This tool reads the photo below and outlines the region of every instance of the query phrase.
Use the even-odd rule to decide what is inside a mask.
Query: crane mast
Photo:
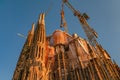
[[[74,16],[77,16],[80,22],[80,24],[81,24],[84,31],[89,41],[92,46],[96,46],[98,44],[96,38],[98,38],[98,36],[94,29],[90,27],[88,23],[87,22],[88,18],[89,20],[89,16],[85,13],[82,14],[73,7],[68,1],[69,0],[62,0],[63,2],[64,3],[71,9],[74,14]]]
[[[67,24],[65,20],[64,11],[64,3],[62,1],[62,6],[60,14],[61,16],[61,21],[60,26],[61,28],[64,27],[66,33],[67,32],[68,34]]]

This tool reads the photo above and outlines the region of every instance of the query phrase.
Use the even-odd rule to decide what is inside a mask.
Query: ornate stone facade
[[[32,29],[29,31],[27,39],[24,45],[17,63],[16,67],[12,80],[120,80],[120,69],[118,65],[114,62],[113,63],[109,55],[106,50],[103,49],[101,45],[97,45],[96,47],[91,46],[88,41],[80,37],[76,34],[73,34],[72,36],[65,32],[60,30],[56,30],[52,35],[48,36],[46,36],[45,23],[44,19],[45,15],[44,13],[40,14],[40,17],[34,31],[34,24],[32,25]]]

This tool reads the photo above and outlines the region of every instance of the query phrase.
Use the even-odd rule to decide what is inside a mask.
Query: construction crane
[[[67,24],[65,20],[64,11],[64,3],[62,1],[62,7],[60,15],[61,15],[61,21],[60,26],[61,28],[64,27],[66,33],[67,32],[68,34]]]
[[[92,46],[96,46],[98,44],[96,39],[98,38],[98,35],[94,29],[90,27],[88,23],[87,22],[88,18],[89,20],[89,16],[85,13],[82,14],[73,7],[68,1],[69,0],[62,0],[62,2],[66,4],[72,11],[74,14],[74,16],[77,16],[79,20],[86,35],[89,41],[89,42]]]
[[[73,7],[68,1],[69,0],[62,0],[63,2],[64,3],[71,9],[75,16],[77,16],[82,26],[82,28],[83,28],[86,35],[89,41],[89,42],[94,48],[98,56],[99,55],[98,57],[97,55],[97,59],[93,58],[93,54],[90,54],[90,55],[93,59],[93,63],[95,66],[95,67],[97,70],[98,71],[97,65],[98,66],[100,67],[102,72],[103,72],[104,75],[106,75],[105,71],[104,73],[105,69],[105,68],[101,67],[104,65],[104,67],[107,67],[108,70],[112,69],[111,68],[107,66],[109,66],[107,61],[103,54],[102,48],[103,49],[98,43],[96,39],[98,38],[98,36],[94,29],[90,27],[88,23],[87,24],[87,19],[88,21],[89,17],[86,13],[82,14]],[[99,79],[102,80],[100,73],[98,73]],[[105,79],[109,79],[109,78],[105,76]],[[103,63],[104,61],[104,64]]]
[[[71,9],[75,16],[77,16],[82,26],[82,28],[83,28],[86,35],[88,39],[90,44],[93,46],[97,54],[98,55],[100,55],[96,58],[98,59],[93,58],[93,55],[94,54],[90,54],[90,55],[93,59],[93,61],[94,65],[97,66],[96,64],[100,65],[98,66],[101,67],[101,71],[103,71],[104,73],[104,70],[106,69],[102,68],[103,62],[103,60],[105,64],[103,65],[107,66],[108,64],[107,60],[106,59],[103,54],[102,49],[103,49],[98,43],[96,39],[98,38],[98,36],[94,29],[90,27],[88,23],[87,24],[87,19],[88,21],[89,17],[86,13],[82,14],[78,11],[74,9],[74,7],[67,1],[69,0],[61,0]],[[111,69],[109,67],[106,68]],[[106,75],[105,74],[105,73],[102,74]],[[105,75],[106,79],[107,79],[107,78]],[[99,73],[98,75],[100,76]],[[96,68],[97,70],[97,67]]]

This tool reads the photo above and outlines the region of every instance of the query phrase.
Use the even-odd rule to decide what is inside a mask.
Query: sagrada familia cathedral
[[[46,31],[45,22],[44,17],[45,19],[45,14],[43,13],[41,13],[37,23],[35,24],[37,25],[32,24],[32,28],[29,32],[25,43],[22,50],[15,69],[12,80],[120,80],[120,69],[116,62],[111,60],[111,58],[108,52],[100,45],[95,46],[95,47],[88,42],[87,40],[82,38],[75,33],[76,34],[71,35],[68,33],[64,31],[60,30],[56,30],[50,35],[46,36]]]

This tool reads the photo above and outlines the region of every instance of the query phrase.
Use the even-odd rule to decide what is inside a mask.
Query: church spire
[[[38,23],[35,30],[35,36],[34,36],[34,46],[36,46],[36,48],[40,49],[39,51],[38,54],[44,54],[44,52],[43,51],[41,52],[42,49],[45,49],[45,44],[46,44],[46,31],[45,31],[45,21],[44,21],[44,13],[40,14],[40,17],[38,21]],[[41,47],[39,48],[39,47]],[[41,49],[40,48],[41,48]],[[37,59],[38,59],[38,58]]]
[[[33,41],[34,31],[34,24],[32,24],[32,28],[28,33],[28,35],[25,43],[22,50],[19,58],[18,61],[16,68],[14,72],[14,74],[12,80],[25,80],[25,78],[26,74],[25,76],[26,70],[26,65],[28,64],[26,64],[28,60],[28,58],[31,53],[30,54],[31,45]]]
[[[45,19],[45,14],[43,12],[41,15],[40,13],[39,20],[39,24],[44,24],[45,26],[45,22],[44,17]]]
[[[41,13],[39,17],[38,22],[36,26],[34,39],[34,43],[40,42],[45,43],[46,37],[45,24],[45,19],[44,21],[45,15],[44,13]]]
[[[45,61],[46,47],[46,35],[45,26],[45,22],[44,17],[45,19],[44,15],[45,15],[43,12],[42,15],[41,13],[37,24],[36,27],[34,34],[33,41],[33,46],[35,47],[32,47],[31,52],[31,54],[29,55],[33,56],[29,58],[32,60],[32,63],[30,63],[31,66],[29,68],[29,73],[27,79],[32,80],[38,80],[42,78],[41,76],[43,76],[46,74],[42,71],[46,71],[45,65]],[[34,30],[34,24],[31,31],[32,34]],[[45,80],[44,78],[43,80]]]
[[[34,34],[34,32],[35,24],[33,22],[32,27],[30,33],[33,34]]]
[[[34,32],[34,24],[33,22],[32,27],[28,34],[27,41],[27,45],[29,45],[30,46],[33,40]]]
[[[45,76],[46,74],[45,62],[46,46],[46,38],[45,23],[45,19],[44,21],[45,14],[43,13],[41,14],[40,15],[38,22],[36,26],[36,28],[34,31],[34,27],[35,27],[33,23],[32,26],[32,27],[28,34],[28,36],[25,44],[26,44],[28,48],[23,48],[28,50],[26,52],[23,50],[24,52],[21,53],[21,56],[18,62],[20,64],[17,64],[21,66],[19,68],[18,65],[15,71],[15,75],[13,76],[13,80],[40,80],[42,78],[42,80],[46,80],[45,78],[47,77]],[[22,63],[24,59],[24,61],[26,62]],[[43,75],[45,77],[42,77]],[[25,66],[22,66],[23,65]]]

